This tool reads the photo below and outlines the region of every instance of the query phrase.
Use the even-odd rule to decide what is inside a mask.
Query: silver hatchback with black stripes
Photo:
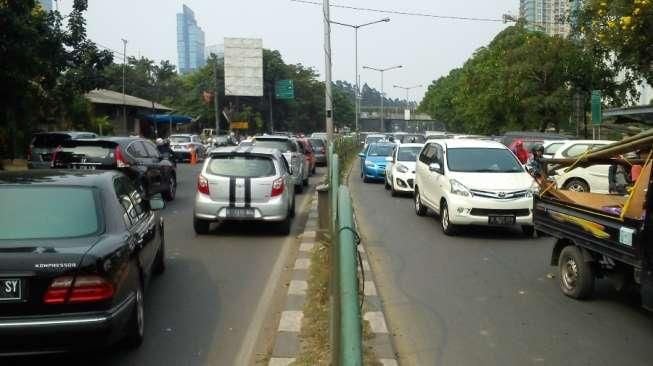
[[[294,182],[290,166],[280,151],[276,149],[253,146],[240,146],[214,149],[206,160],[198,177],[196,198],[194,208],[194,229],[197,234],[208,234],[211,222],[248,221],[276,222],[279,232],[286,235],[290,233],[291,221],[295,214],[295,201]]]

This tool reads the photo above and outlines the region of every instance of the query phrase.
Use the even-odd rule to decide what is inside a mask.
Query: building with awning
[[[147,116],[152,115],[159,115],[172,112],[173,109],[164,105],[148,100],[125,94],[123,99],[123,93],[105,89],[96,89],[85,94],[86,99],[91,102],[96,116],[107,116],[113,125],[115,135],[137,135],[150,137],[154,137],[156,128],[151,121],[148,121]],[[126,119],[123,115],[123,111],[126,112]]]

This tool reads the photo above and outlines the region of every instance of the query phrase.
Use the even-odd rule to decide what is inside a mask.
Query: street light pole
[[[333,141],[333,126],[332,103],[332,79],[331,70],[332,72],[331,57],[330,30],[330,5],[329,0],[323,0],[323,12],[324,34],[325,73],[325,105],[326,127],[327,136],[329,141]]]
[[[355,86],[355,129],[358,130],[359,128],[360,101],[359,99],[360,89],[358,71],[358,29],[364,27],[383,22],[389,22],[391,18],[384,18],[376,21],[363,24],[355,25],[331,21],[331,23],[347,27],[353,28],[355,31],[355,71],[354,75],[355,81],[354,80]]]
[[[392,87],[402,89],[406,91],[406,98],[407,106],[409,103],[409,92],[410,90],[423,87],[423,85],[418,85],[406,87],[398,85],[395,85]]]
[[[384,115],[384,73],[391,70],[398,69],[403,67],[403,65],[398,65],[396,66],[390,67],[382,69],[366,66],[363,66],[363,69],[367,69],[379,72],[381,73],[381,132],[385,132]]]
[[[126,39],[122,39],[123,45],[123,56],[122,89],[123,114],[123,123],[126,130],[127,128],[126,105],[125,91],[125,87],[126,63],[126,46],[128,41]]]

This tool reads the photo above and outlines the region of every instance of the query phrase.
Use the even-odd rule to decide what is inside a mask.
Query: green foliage
[[[602,54],[588,51],[570,40],[559,37],[552,37],[540,32],[531,32],[520,23],[499,33],[488,46],[480,48],[460,69],[452,70],[448,75],[433,82],[418,109],[447,124],[448,129],[459,132],[497,134],[510,130],[545,130],[551,127],[557,131],[565,127],[572,112],[573,95],[577,91],[587,95],[594,89],[602,89],[608,103],[619,104],[628,101],[633,92],[633,83],[615,83],[617,71],[605,63]]]
[[[12,157],[21,155],[28,143],[30,131],[39,124],[61,124],[79,126],[86,126],[90,120],[86,119],[88,108],[78,99],[84,93],[103,84],[99,76],[102,69],[111,63],[112,57],[110,52],[98,50],[97,46],[86,38],[84,13],[87,8],[87,0],[77,0],[73,1],[73,10],[65,19],[57,12],[46,13],[34,0],[0,0],[0,23],[2,27],[0,34],[0,59],[2,63],[0,70],[0,110],[3,114],[0,120],[0,128],[6,132],[8,143],[0,147],[0,154]]]

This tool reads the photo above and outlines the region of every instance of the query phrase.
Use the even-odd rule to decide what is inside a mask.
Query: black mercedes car
[[[163,208],[164,201],[157,195],[148,200],[143,199],[129,178],[117,171],[83,171],[32,170],[24,172],[0,172],[0,355],[24,354],[86,349],[123,340],[129,345],[138,346],[144,337],[144,290],[153,275],[164,271],[164,223],[157,211]]]
[[[139,189],[148,197],[154,194],[162,193],[164,199],[170,201],[175,198],[177,185],[176,164],[173,157],[168,154],[160,153],[155,144],[146,139],[138,137],[106,137],[92,140],[71,140],[62,141],[57,150],[53,152],[52,167],[58,169],[96,170],[117,169],[129,176]]]

